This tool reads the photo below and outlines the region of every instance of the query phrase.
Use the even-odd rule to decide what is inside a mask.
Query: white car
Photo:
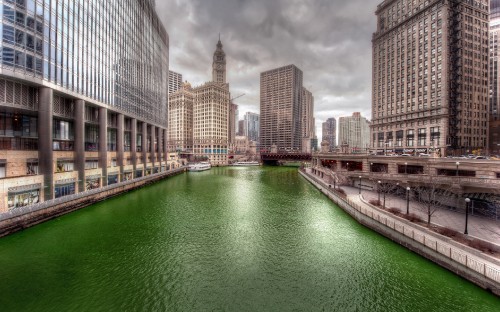
[[[419,157],[430,157],[430,154],[425,153],[421,153],[420,152]]]
[[[402,154],[399,156],[404,157],[411,157],[411,155],[409,154]]]

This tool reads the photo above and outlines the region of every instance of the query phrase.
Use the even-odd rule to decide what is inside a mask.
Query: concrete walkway
[[[493,243],[500,246],[500,221],[479,217],[473,216],[469,214],[468,221],[468,235],[477,238]],[[465,229],[465,214],[443,209],[439,209],[432,214],[431,223],[463,233]],[[405,214],[407,205],[406,200],[392,195],[386,195],[386,208],[397,208]],[[359,198],[359,189],[356,187],[344,186],[340,186],[346,193],[349,199],[361,205],[367,205]],[[423,221],[427,222],[427,213],[415,205],[410,201],[410,212],[420,216]],[[361,194],[366,202],[378,199],[378,192],[362,189]],[[383,202],[383,194],[381,194],[381,202]]]

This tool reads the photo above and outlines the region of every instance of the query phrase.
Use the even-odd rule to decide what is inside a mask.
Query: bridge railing
[[[302,169],[305,177],[314,182],[327,192],[329,197],[335,201],[340,206],[344,209],[352,208],[360,213],[413,240],[427,247],[449,259],[466,267],[498,284],[500,283],[500,268],[499,266],[451,244],[440,238],[438,234],[431,234],[421,230],[414,226],[404,223],[387,213],[371,207],[367,205],[364,207],[347,198],[343,198],[332,191],[329,185]]]
[[[0,214],[0,222],[13,218],[22,216],[31,213],[76,200],[84,198],[88,196],[94,195],[111,190],[147,180],[153,179],[157,177],[166,176],[184,171],[184,167],[179,168],[150,175],[134,179],[113,184],[103,187],[85,191],[74,194],[61,197],[26,206],[13,208],[6,212]]]

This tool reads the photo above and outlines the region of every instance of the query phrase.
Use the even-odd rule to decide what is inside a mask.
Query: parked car
[[[489,159],[487,157],[483,156],[478,156],[473,159],[481,160],[484,160]]]
[[[430,154],[425,153],[421,153],[420,152],[419,157],[430,157]]]
[[[411,157],[411,155],[409,154],[402,154],[399,156],[404,157]]]

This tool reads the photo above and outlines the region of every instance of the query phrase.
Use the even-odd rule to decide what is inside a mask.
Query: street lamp
[[[465,217],[466,215],[465,222],[465,229],[464,234],[467,235],[468,233],[468,215],[469,205],[471,200],[468,198],[465,199],[466,205],[466,212]]]
[[[370,172],[373,172],[373,162],[371,162],[370,165]]]
[[[347,171],[349,171],[349,164],[347,161],[346,166]]]
[[[380,206],[380,192],[381,182],[379,179],[378,184],[378,189],[377,187],[378,193],[378,202]]]
[[[358,184],[359,188],[359,194],[361,194],[361,182],[362,176],[359,176],[359,186]]]
[[[405,164],[405,174],[407,174],[407,167],[408,163],[407,162],[403,163]]]
[[[458,169],[460,164],[461,163],[457,161],[456,164],[456,175],[458,178],[459,174],[459,169]]]
[[[410,191],[410,187],[408,187],[406,188],[407,194],[407,211],[406,213],[408,216],[409,212],[409,207]]]

